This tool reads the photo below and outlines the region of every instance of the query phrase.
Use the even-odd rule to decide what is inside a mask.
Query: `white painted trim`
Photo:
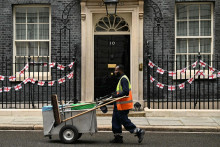
[[[176,57],[178,55],[187,55],[187,61],[188,59],[188,55],[198,55],[198,53],[189,53],[188,50],[188,40],[187,43],[187,53],[177,53],[177,39],[182,38],[189,39],[196,38],[194,39],[199,39],[199,52],[200,50],[200,39],[204,38],[208,38],[211,39],[211,52],[209,53],[199,53],[202,55],[211,55],[211,61],[213,58],[213,54],[214,50],[213,46],[214,41],[213,24],[214,18],[213,3],[211,2],[187,2],[183,3],[176,3],[175,7],[175,61],[178,59]],[[198,4],[196,5],[203,4],[211,4],[211,19],[201,19],[203,20],[207,20],[211,21],[211,36],[181,36],[177,36],[177,22],[180,21],[187,21],[187,35],[188,35],[189,28],[188,24],[189,21],[193,21],[194,20],[199,21],[199,35],[200,33],[200,21],[201,23],[200,14],[200,7],[199,10],[199,19],[188,19],[189,18],[187,14],[187,19],[178,20],[177,19],[177,5],[179,4]],[[176,61],[174,67],[175,65],[174,69],[176,70]],[[187,62],[187,66],[189,66],[189,62]],[[188,15],[188,11],[187,9],[187,13]],[[211,64],[212,66],[212,63]]]
[[[14,63],[15,63],[16,49],[16,42],[45,42],[49,42],[49,62],[51,62],[51,6],[49,5],[37,5],[33,4],[35,5],[15,5],[13,8],[13,63]],[[48,7],[49,9],[49,35],[49,39],[45,40],[27,40],[27,24],[27,20],[26,18],[26,23],[15,23],[15,18],[16,20],[15,15],[16,17],[15,13],[15,9],[17,8],[21,8],[20,7],[28,8],[33,7]],[[26,40],[16,40],[16,29],[15,25],[17,24],[26,24]],[[51,78],[51,70],[49,67],[49,72],[44,72],[47,74],[43,74],[44,76],[45,77],[41,77],[43,78],[48,76],[50,80]],[[13,75],[14,75],[16,71],[15,66],[14,64],[13,65]],[[40,23],[38,22],[37,24],[48,24],[48,23]],[[48,57],[46,56],[36,56],[39,57]],[[38,44],[38,51],[39,49],[39,43]],[[37,75],[39,74],[35,74],[33,75]],[[21,78],[17,78],[15,79],[19,79]],[[29,23],[28,24],[33,24],[31,23]],[[34,24],[36,24],[37,23],[33,23]],[[38,73],[36,72],[35,72],[33,73]],[[23,76],[20,77],[23,78]],[[27,11],[26,14],[27,15]],[[25,17],[27,18],[27,16]],[[36,79],[36,76],[35,77]]]
[[[97,33],[94,33],[94,27],[93,18],[94,14],[105,14],[105,7],[98,6],[98,2],[88,0],[86,1],[81,1],[81,25],[82,37],[81,44],[82,44],[81,55],[81,101],[94,101],[94,35]],[[134,0],[131,2],[124,2],[124,6],[119,6],[117,10],[117,14],[131,14],[131,24],[129,24],[130,28],[130,66],[130,79],[132,87],[133,99],[136,100],[143,99],[143,71],[139,71],[138,68],[139,64],[143,62],[143,18],[140,17],[140,13],[143,14],[143,8],[139,11],[139,7],[143,7],[143,0],[139,0],[139,5],[136,3],[138,0]],[[132,4],[128,6],[126,7],[126,3]],[[92,3],[93,5],[87,6]],[[112,33],[108,33],[108,35]],[[130,21],[125,20],[128,22]]]

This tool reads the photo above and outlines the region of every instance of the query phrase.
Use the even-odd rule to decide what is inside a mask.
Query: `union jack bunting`
[[[216,74],[211,74],[213,75],[209,75],[209,79],[213,79],[216,78]]]
[[[3,81],[5,77],[5,76],[0,75],[0,80]]]
[[[59,85],[60,84],[65,82],[65,78],[62,78],[58,80]]]
[[[209,65],[209,69],[212,74],[216,69],[210,66]]]
[[[194,69],[197,65],[197,61],[193,63],[192,66]]]
[[[72,62],[72,63],[68,65],[71,70],[74,64],[74,62]]]
[[[194,80],[193,76],[192,78],[188,80],[188,83],[191,84],[192,84],[192,83]]]
[[[155,65],[155,64],[149,60],[148,67],[149,65],[152,69]]]
[[[199,64],[201,65],[199,66],[205,67],[206,65],[206,63],[201,60],[200,60]]]
[[[68,79],[72,79],[73,77],[73,72],[71,72],[71,73],[67,75]]]
[[[24,84],[28,84],[26,83],[30,82],[30,80],[31,79],[27,78],[23,81]]]
[[[176,76],[176,72],[170,71],[168,72],[169,76],[173,76],[171,77]]]
[[[197,71],[196,74],[197,75],[201,76],[199,75],[204,76],[205,76],[205,72],[204,74],[203,70],[199,70],[201,71]]]
[[[24,68],[26,71],[28,70],[29,66],[27,63]]]
[[[14,86],[14,89],[17,91],[21,89],[22,89],[22,88],[21,84],[17,84],[19,85]]]
[[[32,78],[30,79],[29,79],[32,84],[33,84],[37,81],[36,80]]]
[[[11,87],[4,87],[4,92],[9,92],[11,89]]]
[[[53,67],[57,64],[54,62],[50,63],[49,64],[50,67]]]
[[[220,77],[220,70],[218,73],[218,77]]]
[[[10,76],[9,79],[9,81],[15,81],[16,77],[14,76]]]
[[[24,73],[24,69],[20,71],[19,74],[19,75],[23,75]]]
[[[56,81],[49,81],[48,84],[48,86],[53,86],[55,82]]]
[[[186,88],[185,87],[185,83],[180,84],[178,85],[180,89]]]
[[[155,80],[151,75],[150,77],[150,81],[152,84]]]
[[[64,66],[60,64],[58,64],[57,67],[58,69],[63,70],[64,70],[65,66]]]
[[[158,67],[157,72],[161,74],[164,74],[164,70]]]
[[[168,90],[171,91],[175,91],[175,86],[171,85],[168,85]]]
[[[45,82],[46,81],[38,81],[38,85],[40,86],[44,86]]]
[[[158,82],[156,86],[159,88],[163,89],[164,88],[164,84]]]
[[[185,74],[186,70],[186,68],[185,68],[183,69],[182,69],[180,73],[183,74]]]

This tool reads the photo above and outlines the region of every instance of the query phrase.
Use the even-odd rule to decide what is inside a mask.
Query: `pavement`
[[[220,110],[164,110],[144,109],[145,116],[141,117],[137,117],[136,118],[134,114],[133,117],[129,117],[136,126],[146,130],[147,131],[163,131],[186,132],[220,132]],[[43,130],[43,121],[41,109],[0,109],[0,130]],[[107,116],[97,115],[97,122],[99,131],[111,131],[111,117]],[[130,113],[135,113],[134,111]]]

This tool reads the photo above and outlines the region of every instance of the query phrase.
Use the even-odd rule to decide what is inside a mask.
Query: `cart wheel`
[[[65,125],[67,126],[63,126],[60,131],[59,134],[60,140],[64,143],[70,144],[71,143],[75,142],[78,138],[79,134],[77,129],[75,129],[77,128],[71,125]]]
[[[82,134],[83,133],[79,133],[78,135],[78,139],[81,138]]]

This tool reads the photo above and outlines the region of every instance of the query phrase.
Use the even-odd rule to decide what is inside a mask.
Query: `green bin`
[[[94,108],[96,105],[97,104],[85,103],[80,103],[76,104],[72,104],[70,105],[75,107],[71,108],[71,110],[77,110],[90,109]]]

